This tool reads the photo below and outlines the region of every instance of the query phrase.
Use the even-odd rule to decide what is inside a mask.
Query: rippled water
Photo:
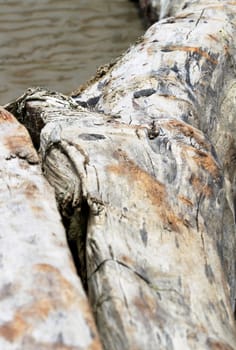
[[[1,0],[0,9],[0,104],[4,104],[18,96],[26,89],[33,86],[43,86],[66,93],[70,92],[91,77],[99,65],[107,63],[128,48],[144,30],[134,3],[128,0],[55,0]]]

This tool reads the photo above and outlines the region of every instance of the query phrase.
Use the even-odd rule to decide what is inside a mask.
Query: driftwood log
[[[101,68],[96,77],[69,97],[41,89],[31,89],[14,102],[6,106],[27,128],[39,153],[44,175],[55,190],[56,197],[76,266],[92,308],[97,327],[104,349],[109,350],[203,349],[228,350],[236,349],[236,332],[234,316],[236,289],[235,180],[235,125],[235,108],[236,90],[235,67],[236,2],[215,0],[185,2],[172,0],[173,14],[179,4],[178,14],[153,25],[140,40],[114,64]],[[52,229],[39,230],[45,241],[36,244],[46,263],[31,262],[29,274],[34,276],[32,264],[55,264],[57,273],[73,276],[65,248],[59,248],[57,242],[50,243]],[[84,315],[82,306],[76,304],[74,317],[67,320],[70,334],[84,340],[83,329],[76,325],[85,320],[84,326],[91,325],[90,338],[86,338],[91,347],[100,347],[93,325]],[[57,238],[66,244],[50,190],[43,190],[45,198],[38,201],[52,206],[55,213],[46,215],[44,225],[50,227],[51,220],[58,223]],[[12,254],[20,249],[28,253],[24,240],[24,228],[20,234],[7,228],[4,233],[10,232]],[[6,339],[0,331],[1,341],[4,349],[18,349],[13,339]],[[82,349],[84,345],[77,344],[66,348],[65,337],[60,336],[60,344],[51,349]],[[14,331],[19,329],[18,319],[9,316],[8,320],[1,320],[0,330],[12,322]],[[34,286],[36,297],[41,298],[40,284],[37,279]],[[46,324],[48,333],[55,337],[54,326]],[[75,279],[78,296],[82,295],[79,282]],[[35,318],[38,323],[38,317],[26,312],[22,316]],[[25,152],[17,151],[17,158],[25,158]],[[59,294],[61,299],[66,291],[62,287]],[[25,295],[25,286],[18,289]],[[48,349],[44,343],[37,348]],[[34,181],[43,181],[41,175]],[[32,289],[28,286],[29,300]],[[71,299],[76,300],[76,292]]]
[[[1,350],[16,349],[28,350],[43,349],[61,349],[65,350],[80,349],[101,349],[93,319],[87,299],[74,267],[72,258],[67,246],[65,231],[58,213],[54,193],[42,174],[38,156],[33,146],[28,133],[24,127],[8,112],[0,108],[0,148],[1,170],[0,184],[1,188],[0,247],[0,344]]]

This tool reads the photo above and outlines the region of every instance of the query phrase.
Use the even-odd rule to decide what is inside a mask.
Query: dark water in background
[[[133,2],[126,0],[16,0],[0,0],[0,104],[6,103],[22,94],[27,87],[38,86],[44,86],[65,93],[69,93],[92,76],[95,72],[97,67],[120,55],[133,42],[143,33],[144,29],[136,7]]]

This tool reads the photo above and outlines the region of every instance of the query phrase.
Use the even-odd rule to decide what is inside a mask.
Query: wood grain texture
[[[235,234],[234,186],[235,178],[235,27],[236,3],[231,1],[187,1],[176,15],[153,25],[139,42],[114,64],[98,74],[94,80],[73,94],[73,99],[38,89],[29,91],[14,104],[6,107],[17,112],[20,120],[25,123],[35,141],[32,124],[40,126],[37,132],[44,174],[55,189],[57,200],[62,214],[68,222],[68,230],[77,242],[80,267],[88,289],[88,293],[104,348],[108,350],[191,349],[195,350],[236,349],[236,332],[233,314],[236,293],[235,254],[236,245]],[[80,229],[86,223],[86,229]]]

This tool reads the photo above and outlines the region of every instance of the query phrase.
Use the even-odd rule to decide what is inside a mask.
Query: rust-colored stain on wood
[[[157,325],[158,323],[158,326],[159,330],[163,330],[165,328],[166,324],[166,320],[168,319],[166,309],[165,311],[161,305],[157,303],[157,299],[156,296],[152,298],[153,297],[148,297],[147,293],[144,299],[142,296],[134,298],[133,303],[136,306],[140,313],[140,317],[144,318],[145,322],[148,322],[148,320],[154,320]],[[162,291],[158,292],[158,288],[154,288],[153,290],[153,294],[155,295],[159,293],[159,295]]]
[[[204,182],[201,178],[194,174],[192,174],[189,181],[190,183],[193,187],[196,192],[200,194],[201,193],[205,195],[207,197],[211,197],[213,193],[213,191],[212,187]]]
[[[130,258],[130,257],[126,255],[122,255],[121,257],[121,261],[122,261],[126,264],[130,266],[133,266],[134,264],[134,260]]]
[[[174,231],[179,232],[181,225],[183,228],[184,223],[182,219],[177,216],[172,209],[168,201],[168,194],[166,190],[165,185],[160,182],[144,170],[142,169],[131,160],[124,151],[119,150],[114,153],[114,157],[119,160],[119,165],[109,165],[106,170],[128,178],[131,185],[137,188],[136,192],[141,191],[143,196],[139,197],[142,198],[145,193],[151,202],[157,209],[159,215],[162,220],[164,225],[170,227]]]
[[[193,160],[197,163],[198,166],[203,168],[205,170],[214,178],[219,177],[220,175],[220,170],[215,161],[213,157],[209,154],[205,152],[195,149],[195,152],[196,156],[193,156]]]
[[[89,327],[94,330],[94,334],[96,334],[94,324],[90,307],[86,300],[85,296],[82,292],[79,296],[78,292],[70,282],[61,274],[60,270],[53,266],[49,264],[38,264],[34,266],[37,272],[36,277],[36,285],[43,286],[46,291],[50,289],[53,292],[51,298],[52,307],[55,308],[61,307],[66,309],[70,307],[74,304],[74,307],[79,309],[86,321]],[[42,293],[43,295],[46,293]]]
[[[29,182],[26,182],[24,188],[24,193],[27,198],[32,199],[34,197],[36,197],[39,193],[38,187],[33,183]]]
[[[10,123],[14,123],[15,121],[15,119],[13,115],[2,107],[0,105],[0,123],[5,123],[6,121]]]
[[[150,46],[146,48],[148,56],[149,55],[153,55],[154,51],[155,51],[155,47],[152,45],[150,45]]]
[[[212,40],[216,42],[219,42],[219,40],[216,36],[212,34],[208,34],[207,36]]]
[[[2,142],[5,147],[11,156],[17,156],[21,158],[27,159],[28,163],[37,164],[39,161],[37,153],[33,146],[29,135],[27,131],[24,126],[20,124],[12,114],[0,107],[0,124],[1,128],[0,129],[2,136]]]
[[[162,216],[164,220],[164,222],[168,224],[168,228],[169,226],[173,231],[178,232],[180,232],[180,227],[181,225],[185,225],[186,227],[185,221],[180,218],[176,216],[174,212],[170,210],[167,210],[166,214],[163,210]]]
[[[28,329],[32,328],[37,321],[42,322],[46,319],[51,311],[56,308],[56,304],[55,306],[53,300],[54,299],[44,298],[42,299],[30,304],[27,304],[20,308],[15,314],[14,319],[0,326],[0,336],[4,337],[7,341],[14,342],[18,338],[22,337],[26,333]]]
[[[181,146],[182,150],[182,156],[186,161],[186,162],[190,164],[190,160],[193,160],[200,170],[201,169],[205,171],[205,172],[210,174],[212,178],[217,179],[221,178],[221,170],[210,152],[204,150],[200,150],[195,147],[191,145],[187,145],[183,143],[182,144]]]
[[[210,145],[205,139],[204,135],[198,130],[190,125],[187,124],[179,120],[171,120],[165,123],[165,125],[166,127],[171,129],[175,131],[177,130],[186,137],[190,138],[194,138],[199,145],[200,146],[205,149],[209,151],[210,151]]]
[[[191,200],[184,196],[179,195],[178,198],[181,202],[190,207],[194,206],[193,205],[193,202]]]
[[[144,170],[142,169],[131,160],[124,151],[120,150],[114,152],[114,157],[119,160],[120,163],[117,165],[112,165],[108,166],[108,170],[112,171],[114,173],[122,174],[127,175],[136,183],[138,182],[140,187],[143,187],[151,200],[154,204],[161,206],[167,197],[167,193],[164,185],[154,178]]]
[[[0,326],[0,336],[6,339],[7,341],[12,342],[13,342],[19,338],[25,333],[29,326],[22,316],[17,312],[14,317],[12,321],[7,322]]]
[[[134,299],[133,302],[134,304],[138,309],[142,315],[148,319],[156,319],[156,314],[152,311],[154,310],[156,306],[155,302],[155,298],[152,299],[146,295],[145,296],[145,300],[140,294],[139,298],[137,295]]]
[[[73,303],[76,298],[75,292],[73,287],[68,281],[61,273],[59,269],[49,264],[35,264],[35,269],[38,273],[36,276],[38,284],[39,286],[44,285],[46,289],[50,287],[50,289],[54,290],[55,298],[54,302],[65,307],[69,307]]]
[[[90,345],[85,349],[100,350],[101,346],[97,335],[91,311],[84,295],[81,296],[77,295],[72,285],[63,277],[58,269],[48,264],[37,264],[35,267],[36,273],[35,288],[30,292],[35,301],[31,303],[21,306],[16,312],[12,320],[5,323],[0,326],[0,336],[10,342],[14,342],[21,338],[27,339],[30,338],[30,343],[35,343],[36,349],[40,346],[35,341],[30,335],[33,329],[37,329],[37,325],[46,321],[52,311],[69,308],[74,303],[78,303],[79,300],[78,310],[82,313],[88,326],[94,335],[93,336]],[[77,349],[77,347],[69,346],[57,343],[42,343],[43,348],[57,348],[60,344],[60,349]]]
[[[16,131],[16,135],[9,134],[11,135],[7,136],[7,134],[4,139],[4,144],[7,148],[12,154],[19,154],[26,146],[28,149],[29,144],[29,140],[30,142],[28,135],[22,134],[20,135],[17,129]],[[21,131],[20,129],[19,131]]]
[[[53,305],[53,300],[52,300],[48,298],[44,298],[40,300],[39,300],[32,304],[27,305],[26,307],[22,309],[21,313],[25,320],[26,319],[36,319],[43,320],[47,318],[50,312],[54,309],[55,309],[55,305]]]
[[[203,50],[198,47],[184,46],[178,46],[172,45],[174,46],[169,45],[171,46],[166,46],[162,48],[162,51],[166,52],[177,51],[182,51],[191,53],[195,53],[203,57],[210,62],[215,65],[219,64],[218,63],[218,61],[212,57],[209,53]]]
[[[46,214],[45,210],[40,204],[38,205],[32,205],[31,203],[31,208],[34,213],[37,216],[35,217],[42,218],[46,218]]]
[[[102,347],[99,340],[98,339],[98,338],[94,340],[90,346],[85,349],[87,350],[102,350]]]
[[[210,338],[208,338],[207,343],[209,349],[214,350],[234,350],[230,345],[220,342]]]
[[[4,145],[11,155],[16,156],[20,158],[25,159],[31,164],[35,164],[39,163],[39,161],[37,153],[33,146],[30,138],[26,130],[22,127],[14,129],[14,133],[13,135],[13,130],[8,134],[10,135],[6,135],[3,140]]]
[[[88,326],[93,331],[94,335],[90,345],[87,349],[95,350],[102,349],[96,332],[94,323],[89,305],[86,301],[85,295],[79,296],[76,292],[73,287],[60,272],[57,268],[49,264],[38,264],[34,266],[36,274],[35,279],[35,288],[30,292],[35,301],[31,303],[21,306],[16,312],[12,320],[5,323],[0,326],[0,336],[4,338],[9,342],[13,342],[22,337],[28,337],[34,328],[37,328],[37,324],[44,322],[52,311],[56,310],[69,308],[73,303],[78,304],[78,309],[83,314]],[[72,349],[75,347],[72,347],[61,344],[60,349]]]

